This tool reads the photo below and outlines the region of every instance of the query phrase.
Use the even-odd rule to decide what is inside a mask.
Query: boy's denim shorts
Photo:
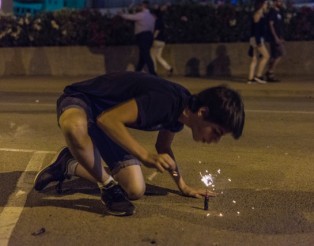
[[[82,109],[86,112],[88,123],[88,132],[95,146],[98,150],[102,158],[106,163],[110,169],[112,175],[116,174],[121,169],[127,166],[134,165],[141,165],[140,161],[114,142],[98,127],[95,121],[95,117],[92,112],[92,108],[87,101],[77,97],[69,96],[64,94],[57,100],[57,116],[58,122],[61,115],[64,111],[70,108],[78,108]]]

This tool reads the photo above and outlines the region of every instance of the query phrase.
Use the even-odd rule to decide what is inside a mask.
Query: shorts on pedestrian
[[[111,171],[112,175],[116,174],[121,169],[128,166],[133,165],[141,165],[141,162],[136,158],[110,139],[96,124],[96,116],[93,114],[91,104],[87,98],[84,98],[84,95],[75,94],[75,96],[67,95],[63,94],[57,101],[57,116],[58,122],[61,115],[64,111],[70,108],[79,108],[84,110],[87,116],[88,124],[88,132],[95,146],[98,150],[102,158],[107,164]]]
[[[271,58],[276,59],[280,57],[285,56],[286,52],[285,48],[283,44],[278,44],[275,42],[270,42],[270,52]]]

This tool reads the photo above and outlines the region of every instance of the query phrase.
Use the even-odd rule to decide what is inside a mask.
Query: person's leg
[[[117,173],[113,175],[125,192],[128,194],[129,199],[135,200],[140,198],[144,195],[145,191],[145,183],[142,172],[141,167],[138,165],[130,165],[120,169]]]
[[[150,74],[156,75],[155,68],[154,70],[154,65],[153,61],[151,57],[150,51],[153,43],[153,34],[150,32],[144,32],[142,36],[142,47],[144,63],[147,65],[148,70]]]
[[[269,62],[269,66],[268,71],[269,74],[274,74],[274,71],[279,62],[280,62],[281,58],[282,57],[277,57],[279,58],[271,58]]]
[[[276,57],[276,44],[275,42],[271,42],[269,43],[270,51],[270,58],[268,64],[268,66],[266,74],[267,75],[271,73],[273,73],[274,61],[275,63]]]
[[[257,69],[256,74],[258,78],[261,78],[263,75],[264,70],[267,63],[269,59],[269,54],[267,49],[265,45],[263,43],[261,46],[257,48],[259,53],[260,53],[262,57],[260,59]]]
[[[96,179],[84,168],[84,166],[79,163],[73,163],[74,166],[75,164],[75,168],[71,174],[71,175],[79,177],[87,180],[91,182],[92,183],[96,184],[98,183]],[[104,167],[107,173],[110,174],[111,174],[110,169],[109,171],[108,167]],[[103,166],[105,165],[103,164],[102,164]]]
[[[168,71],[172,68],[171,67],[166,61],[166,60],[163,59],[162,54],[163,50],[165,46],[165,42],[157,41],[157,46],[158,44],[157,48],[158,46],[156,57],[158,62]]]
[[[141,72],[142,71],[145,64],[144,52],[143,45],[143,39],[142,34],[137,34],[136,36],[136,40],[139,52],[139,56],[137,66],[136,64],[136,68],[135,70],[139,72]]]
[[[156,43],[156,41],[154,41],[153,45],[150,51],[151,57],[153,61],[154,65],[154,68],[156,72],[157,70],[157,63],[156,59],[158,50],[159,48]]]
[[[277,45],[279,44],[273,43],[270,44],[271,50],[271,58],[268,65],[268,69],[266,74],[268,82],[279,82],[281,81],[275,78],[274,72],[278,64],[281,60],[282,57],[285,53],[285,49],[283,44]]]
[[[253,82],[255,73],[255,71],[257,63],[257,54],[258,54],[256,49],[254,49],[253,52],[253,54],[249,68],[249,71],[248,82]]]
[[[74,157],[84,168],[88,172],[84,174],[86,175],[81,174],[81,176],[84,176],[90,180],[92,176],[97,182],[101,183],[105,183],[110,177],[103,167],[101,163],[101,158],[97,148],[95,148],[91,138],[88,133],[88,128],[87,115],[83,109],[75,108],[69,108],[62,113],[59,120],[60,127],[65,138],[67,144],[71,152]]]

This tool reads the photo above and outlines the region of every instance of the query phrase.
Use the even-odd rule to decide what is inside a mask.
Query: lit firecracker
[[[206,194],[204,198],[204,210],[208,210],[208,206],[209,200],[208,190],[206,188]]]
[[[208,171],[205,172],[209,174],[204,175],[203,176],[201,172],[200,171],[201,181],[207,186],[205,187],[213,186],[213,179],[212,175],[208,173]],[[206,190],[206,193],[204,199],[204,210],[208,210],[209,197],[209,193],[207,188]]]

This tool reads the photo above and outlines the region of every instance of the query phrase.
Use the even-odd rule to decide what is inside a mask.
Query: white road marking
[[[11,194],[6,205],[0,215],[0,246],[8,246],[9,242],[11,236],[16,224],[17,223],[24,208],[26,201],[28,195],[33,188],[34,172],[37,172],[41,167],[46,156],[50,152],[44,151],[35,151],[27,166],[25,170],[19,179],[17,183],[15,191]],[[20,152],[32,152],[29,150],[20,150]],[[9,151],[9,149],[4,149],[4,151]],[[16,152],[17,150],[12,149]]]
[[[1,151],[8,152],[19,152],[34,153],[32,152],[47,154],[54,154],[57,152],[55,151],[47,151],[41,150],[25,149],[20,149],[4,148],[0,148],[0,153]]]
[[[259,110],[249,109],[244,111],[246,111],[246,112],[263,113],[275,113],[292,114],[314,114],[314,111],[300,111],[296,110],[292,111],[278,110]]]

